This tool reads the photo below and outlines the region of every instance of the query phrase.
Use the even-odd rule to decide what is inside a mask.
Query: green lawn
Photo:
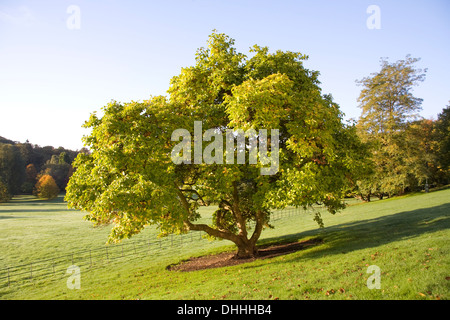
[[[151,247],[148,252],[127,255],[109,262],[105,260],[89,264],[74,257],[73,263],[81,267],[81,289],[67,289],[65,269],[72,263],[68,261],[53,275],[26,279],[6,285],[5,279],[0,279],[0,299],[308,299],[449,299],[450,277],[450,189],[424,194],[419,194],[369,203],[351,201],[352,205],[336,215],[322,214],[326,228],[319,229],[309,213],[293,215],[274,221],[275,229],[265,230],[260,243],[275,243],[281,241],[299,241],[314,237],[323,238],[323,244],[290,254],[230,267],[190,272],[167,271],[165,266],[190,257],[234,249],[230,242],[220,241],[194,240],[171,243],[170,238],[163,241],[163,250]],[[27,269],[27,264],[34,261],[104,247],[110,227],[95,228],[82,219],[83,213],[67,209],[61,197],[50,201],[37,200],[31,197],[21,196],[6,204],[0,204],[0,269],[22,263]],[[372,275],[366,272],[370,264],[381,268],[381,289],[368,289],[366,280]],[[157,233],[153,228],[148,228],[141,234],[124,243],[154,240]],[[205,208],[206,215],[211,214],[212,208]]]

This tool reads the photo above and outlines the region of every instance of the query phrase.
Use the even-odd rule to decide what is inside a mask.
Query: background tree
[[[439,143],[436,128],[436,121],[426,119],[422,119],[409,123],[405,130],[405,144],[406,148],[404,153],[405,155],[406,169],[409,176],[409,186],[425,186],[425,184],[435,184],[439,181],[438,172],[438,161]]]
[[[51,175],[55,181],[58,186],[59,190],[65,190],[68,182],[68,178],[70,178],[70,175],[72,171],[72,166],[66,163],[59,163],[59,158],[57,164],[49,162],[43,166],[41,173],[42,174],[44,174]]]
[[[60,191],[55,181],[52,176],[45,174],[39,178],[39,179],[36,185],[35,190],[36,190],[36,194],[39,198],[46,199],[52,199],[58,196],[58,195]]]
[[[416,119],[420,110],[422,100],[413,96],[412,91],[413,86],[424,80],[426,70],[416,69],[413,65],[420,60],[407,55],[406,59],[391,63],[384,59],[381,60],[381,70],[356,82],[364,87],[358,99],[362,113],[357,123],[358,133],[362,140],[370,145],[372,150],[373,175],[359,182],[362,188],[376,193],[381,199],[384,194],[392,195],[402,193],[410,185],[406,160],[406,152],[409,147],[405,139],[405,128],[410,121]]]
[[[436,123],[436,138],[438,142],[438,146],[437,163],[439,171],[439,179],[440,183],[445,184],[450,183],[450,102],[438,116]]]
[[[59,156],[58,163],[59,164],[66,164],[70,163],[69,157],[67,153],[65,152],[61,152]]]
[[[26,179],[21,188],[21,191],[25,194],[32,194],[34,186],[36,185],[38,173],[33,163],[31,163],[26,166]]]
[[[371,156],[371,152],[370,145],[361,141],[357,134],[356,122],[350,122],[345,127],[346,132],[345,139],[342,143],[346,152],[348,152],[347,158],[352,159],[351,174],[347,174],[347,178],[349,182],[347,193],[348,196],[355,196],[364,201],[370,201],[372,195],[377,193],[376,186],[377,185],[374,181],[370,181],[373,175],[373,162]]]
[[[213,33],[209,38],[207,47],[197,50],[195,66],[182,69],[180,74],[172,78],[168,97],[155,97],[147,101],[121,104],[113,101],[103,108],[103,117],[93,114],[84,126],[92,129],[90,136],[84,139],[92,154],[80,153],[73,164],[77,168],[67,187],[66,199],[71,207],[89,212],[86,218],[96,224],[115,223],[108,241],[117,241],[140,232],[147,224],[156,224],[163,235],[200,229],[214,238],[231,240],[238,247],[237,257],[248,257],[257,254],[256,243],[265,227],[269,226],[272,210],[290,205],[307,207],[320,202],[333,214],[343,207],[342,198],[349,185],[350,178],[359,163],[352,158],[352,150],[344,144],[357,138],[341,122],[342,114],[330,96],[321,95],[317,73],[304,68],[303,62],[307,57],[299,53],[278,51],[272,55],[268,49],[256,46],[252,49],[253,57],[249,59],[234,48],[234,40],[223,34]],[[227,163],[188,163],[174,164],[170,156],[175,143],[171,139],[175,129],[183,128],[192,134],[195,120],[202,121],[204,130],[211,129],[226,142],[226,129],[279,129],[279,171],[272,175],[260,175],[261,163],[249,164],[247,147],[245,164]],[[200,205],[218,205],[210,224],[198,223]],[[203,151],[209,143],[199,141]],[[320,223],[320,215],[316,214],[315,219]],[[227,155],[225,151],[221,156],[225,159]]]
[[[0,143],[0,178],[8,189],[8,193],[12,195],[20,193],[22,184],[25,182],[26,175],[25,170],[25,162],[24,162],[19,149],[16,145],[10,144],[6,144]]]
[[[38,173],[34,164],[32,163],[31,163],[26,166],[26,180],[27,182],[36,183],[36,181]]]
[[[5,183],[0,179],[0,203],[3,202],[7,202],[11,197],[11,196]]]

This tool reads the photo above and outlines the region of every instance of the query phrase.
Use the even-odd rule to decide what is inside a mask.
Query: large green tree
[[[318,73],[306,69],[302,62],[308,58],[300,53],[279,51],[272,53],[265,47],[253,46],[251,59],[234,49],[234,40],[223,34],[214,32],[209,38],[207,47],[197,50],[195,66],[182,69],[180,74],[172,78],[167,97],[159,96],[140,102],[120,103],[113,101],[103,108],[102,117],[93,112],[84,126],[92,130],[90,135],[84,138],[91,154],[80,153],[74,162],[76,169],[68,184],[66,198],[71,207],[89,212],[86,218],[96,224],[114,223],[109,241],[117,241],[140,232],[146,225],[156,224],[163,235],[199,230],[215,238],[231,240],[238,247],[237,257],[248,257],[257,254],[256,243],[263,229],[270,225],[271,211],[289,206],[306,207],[320,202],[333,214],[343,207],[342,198],[360,164],[353,156],[354,151],[350,146],[359,145],[354,130],[343,124],[341,111],[329,95],[323,95],[319,86]],[[204,205],[217,205],[210,223],[200,223],[198,207]],[[318,212],[314,219],[322,223]],[[200,124],[202,132],[196,133]]]
[[[392,63],[385,59],[381,59],[381,70],[356,82],[363,87],[358,100],[362,111],[357,126],[359,135],[364,142],[370,145],[372,150],[373,174],[359,181],[360,189],[366,192],[377,194],[380,198],[385,194],[391,195],[401,193],[409,186],[407,157],[406,153],[410,146],[405,139],[405,130],[409,122],[416,119],[421,108],[422,99],[415,97],[412,92],[414,86],[424,80],[425,76],[424,70],[414,68],[419,59],[408,56],[404,59]]]

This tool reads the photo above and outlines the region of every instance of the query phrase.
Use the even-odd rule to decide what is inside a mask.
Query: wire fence
[[[163,238],[137,240],[133,240],[117,244],[107,245],[100,247],[81,250],[68,254],[32,261],[28,263],[8,266],[0,269],[0,287],[9,287],[14,284],[19,284],[29,281],[46,279],[50,277],[60,277],[67,276],[67,268],[74,265],[91,269],[101,267],[106,263],[114,262],[119,259],[128,258],[128,259],[141,257],[145,254],[157,253],[172,248],[180,248],[186,244],[206,239],[206,233],[199,231],[191,231],[187,233],[179,235],[173,235]],[[277,211],[271,214],[271,222],[303,213],[308,211],[300,208],[290,208]]]

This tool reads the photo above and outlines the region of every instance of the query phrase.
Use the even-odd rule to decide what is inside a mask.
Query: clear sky
[[[414,94],[423,99],[421,116],[434,119],[449,102],[450,98],[450,0],[413,1],[343,0],[296,1],[202,0],[127,1],[103,0],[64,0],[52,1],[0,0],[0,136],[22,142],[28,139],[32,144],[60,146],[76,150],[83,146],[81,137],[88,132],[80,127],[93,111],[99,110],[112,99],[124,102],[148,99],[150,95],[166,94],[170,78],[180,72],[181,67],[193,65],[196,49],[203,46],[214,28],[236,40],[235,45],[239,52],[248,54],[248,48],[256,44],[269,47],[271,51],[286,49],[310,55],[305,67],[320,71],[323,93],[331,93],[348,118],[358,118],[360,114],[357,101],[360,90],[355,81],[380,70],[380,57],[388,57],[391,62],[404,58],[408,54],[422,59],[416,67],[428,69],[426,80],[414,89]],[[375,11],[366,12],[370,5],[378,6],[380,15],[376,21]],[[378,28],[369,29],[367,20]]]

